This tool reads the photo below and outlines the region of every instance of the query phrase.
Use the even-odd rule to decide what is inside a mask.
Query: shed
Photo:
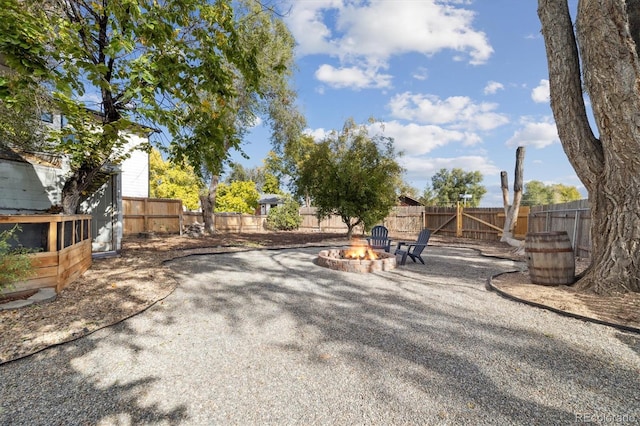
[[[284,199],[281,195],[275,194],[262,194],[262,195],[258,202],[260,211],[259,212],[260,215],[267,215],[270,209],[284,204]]]

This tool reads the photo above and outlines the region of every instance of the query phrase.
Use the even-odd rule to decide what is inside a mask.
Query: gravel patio
[[[353,274],[330,270],[314,264],[319,247],[193,255],[168,263],[180,277],[181,285],[167,298],[136,316],[87,336],[0,366],[0,425],[98,424],[103,425],[144,424],[172,425],[249,424],[548,424],[640,422],[640,340],[637,335],[563,316],[507,300],[484,288],[488,276],[525,267],[522,263],[480,256],[475,250],[446,247],[429,247],[425,257],[427,266],[411,263],[388,272]]]

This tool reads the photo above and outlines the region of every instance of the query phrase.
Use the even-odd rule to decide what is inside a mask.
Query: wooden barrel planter
[[[575,279],[575,261],[574,254],[571,242],[566,231],[560,231],[556,232],[528,233],[525,239],[525,251],[529,272],[530,279],[532,283],[551,286],[560,285],[569,285],[574,283]]]

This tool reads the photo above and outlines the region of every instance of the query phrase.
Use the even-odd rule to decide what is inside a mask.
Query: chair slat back
[[[385,227],[381,225],[377,225],[372,228],[371,233],[371,239],[374,240],[386,240],[388,236],[388,229]]]
[[[431,233],[432,232],[428,229],[423,229],[420,233],[416,242],[416,243],[421,245],[416,246],[413,251],[412,254],[420,256],[425,247],[428,243]]]

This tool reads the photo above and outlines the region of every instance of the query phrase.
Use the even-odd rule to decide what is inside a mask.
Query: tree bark
[[[61,196],[62,211],[65,214],[71,215],[80,213],[79,212],[80,203],[86,198],[86,192],[92,185],[101,169],[101,166],[91,166],[87,164],[84,164],[70,176],[66,180],[63,186]]]
[[[502,236],[501,241],[506,242],[511,246],[523,249],[525,243],[512,237],[517,223],[517,218],[519,213],[519,209],[522,197],[523,183],[523,165],[525,152],[525,148],[521,146],[516,149],[516,156],[514,186],[514,200],[513,204],[509,206],[505,203],[505,209],[507,210],[505,218],[505,223]],[[506,183],[506,172],[504,172],[504,178],[502,182],[503,190],[503,199],[506,185],[508,191],[508,180]],[[508,193],[507,191],[507,201],[508,199]]]
[[[501,171],[501,187],[503,198],[503,203],[505,215],[505,218],[508,214],[509,208],[510,207],[509,198],[508,179],[508,175],[506,171]]]
[[[217,189],[219,182],[219,176],[215,174],[211,177],[211,181],[208,188],[208,192],[200,197],[201,204],[203,215],[203,220],[204,224],[205,232],[211,234],[215,233],[214,212]]]
[[[575,287],[585,291],[607,294],[640,290],[640,177],[637,172],[640,168],[640,121],[637,114],[640,109],[640,72],[637,50],[639,33],[631,34],[627,6],[633,11],[631,24],[637,25],[637,2],[617,0],[580,0],[575,35],[566,0],[539,0],[538,12],[542,25],[548,59],[551,105],[562,145],[577,174],[589,192],[591,215],[591,265],[580,278]],[[582,60],[585,88],[588,94],[599,133],[599,139],[595,137],[589,125],[582,93],[580,59]]]

